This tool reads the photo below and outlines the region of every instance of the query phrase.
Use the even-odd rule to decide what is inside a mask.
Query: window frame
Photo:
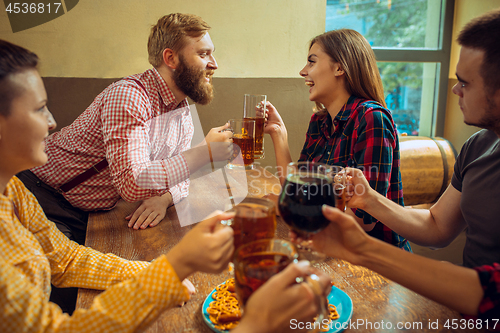
[[[440,22],[441,26],[437,49],[419,48],[401,48],[379,47],[372,47],[378,62],[407,62],[430,63],[438,63],[438,67],[436,71],[433,107],[431,120],[430,124],[419,125],[419,136],[444,136],[445,121],[448,93],[448,83],[451,52],[454,12],[455,0],[443,0],[442,3]]]

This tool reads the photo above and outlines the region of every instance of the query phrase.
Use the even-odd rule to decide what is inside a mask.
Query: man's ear
[[[167,66],[168,67],[172,69],[176,69],[178,65],[179,61],[179,59],[178,54],[171,49],[170,48],[166,48],[163,52],[163,61]]]

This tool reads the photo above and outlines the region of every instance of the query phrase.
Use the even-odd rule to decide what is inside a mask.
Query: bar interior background
[[[242,116],[243,94],[267,94],[269,99],[279,110],[288,128],[292,159],[298,159],[314,104],[308,100],[308,90],[298,73],[305,65],[310,39],[325,31],[326,0],[150,0],[146,2],[131,0],[92,1],[79,1],[76,6],[58,18],[33,28],[15,33],[11,29],[5,7],[0,13],[0,38],[23,46],[37,53],[41,59],[40,71],[47,89],[50,109],[57,121],[59,129],[71,123],[108,84],[122,77],[145,71],[150,65],[147,60],[147,40],[150,28],[161,16],[173,12],[194,13],[204,18],[211,27],[210,34],[216,49],[215,55],[219,68],[214,75],[215,99],[209,106],[196,106],[206,135],[210,128],[224,124],[228,119]],[[500,0],[454,0],[453,38],[448,79],[448,93],[446,109],[437,111],[445,114],[443,137],[449,140],[458,151],[467,138],[479,129],[465,125],[458,103],[458,97],[451,93],[451,88],[456,82],[455,69],[460,49],[455,40],[460,29],[471,19],[492,9],[500,8]],[[447,248],[437,251],[416,247],[414,252],[460,264],[463,245],[463,235]],[[275,166],[273,144],[267,135],[265,139],[266,158],[260,162],[262,166]]]

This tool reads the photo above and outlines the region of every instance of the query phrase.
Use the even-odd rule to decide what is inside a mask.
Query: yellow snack
[[[328,308],[329,312],[328,317],[328,324],[325,326],[319,331],[323,332],[327,332],[329,331],[331,322],[339,318],[339,315],[337,311],[335,306],[331,304],[328,304]]]
[[[220,330],[231,330],[237,326],[241,317],[240,307],[234,293],[234,279],[230,278],[225,283],[216,287],[216,291],[211,295],[214,301],[210,303],[207,312],[211,321],[214,325],[214,327]]]
[[[241,313],[238,301],[235,295],[234,290],[235,281],[233,277],[224,283],[216,287],[216,291],[212,295],[213,300],[209,305],[206,311],[209,315],[210,320],[214,325],[214,327],[220,330],[230,330],[235,328],[239,323],[239,319],[241,319]],[[323,332],[328,332],[331,321],[338,319],[339,315],[334,305],[328,304],[329,313],[328,316],[329,321],[327,326],[320,330]]]

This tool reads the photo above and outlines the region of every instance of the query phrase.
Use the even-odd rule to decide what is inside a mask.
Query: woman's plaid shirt
[[[403,205],[403,194],[400,170],[399,142],[395,125],[390,112],[377,102],[351,96],[340,112],[332,119],[329,113],[325,110],[314,113],[311,119],[299,161],[311,161],[334,165],[353,167],[362,169],[371,187],[394,202]],[[409,243],[403,238],[381,223],[377,223],[375,227],[369,234],[377,238],[405,249],[411,251]],[[367,224],[376,223],[377,220],[362,210],[353,209],[354,213]]]

